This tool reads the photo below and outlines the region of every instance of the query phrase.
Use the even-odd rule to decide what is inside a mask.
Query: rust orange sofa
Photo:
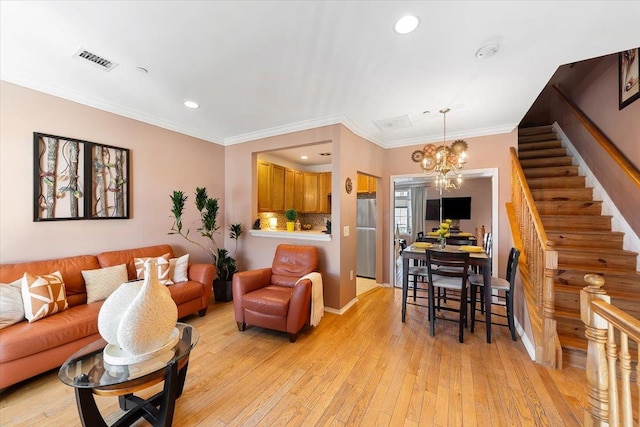
[[[0,329],[0,389],[4,388],[59,366],[74,352],[99,338],[97,317],[103,301],[87,304],[87,296],[82,272],[126,263],[129,281],[136,278],[134,258],[157,257],[168,253],[174,258],[173,250],[168,244],[148,247],[106,252],[95,255],[84,255],[40,261],[0,265],[0,283],[9,283],[21,278],[26,271],[32,275],[49,274],[59,270],[65,282],[65,290],[69,308],[31,323],[26,320]],[[168,287],[177,306],[179,318],[198,312],[200,316],[204,316],[210,303],[215,267],[211,264],[191,264],[188,269],[188,281],[174,284]]]

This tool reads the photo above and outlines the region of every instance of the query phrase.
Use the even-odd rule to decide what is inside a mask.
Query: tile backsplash
[[[325,230],[326,220],[331,220],[331,214],[298,213],[298,215],[301,225],[310,224],[312,229],[317,230]],[[264,230],[269,229],[269,219],[274,217],[277,218],[277,230],[286,230],[286,219],[283,213],[258,213],[258,219],[260,219],[260,229]]]

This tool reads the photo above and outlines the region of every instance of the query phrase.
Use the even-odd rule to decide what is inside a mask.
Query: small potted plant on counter
[[[285,211],[285,217],[287,220],[286,224],[287,230],[288,231],[294,231],[295,225],[295,221],[297,217],[297,211],[294,209],[289,209]]]

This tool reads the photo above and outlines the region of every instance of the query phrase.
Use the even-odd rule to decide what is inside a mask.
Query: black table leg
[[[402,321],[404,324],[406,317],[406,303],[408,291],[408,277],[409,259],[403,255],[402,263],[403,267],[403,271],[402,273],[403,277],[402,286]]]
[[[118,396],[120,408],[127,411],[123,416],[113,423],[111,427],[130,426],[141,417],[145,418],[148,422],[157,427],[168,427],[172,425],[176,399],[182,395],[188,367],[188,360],[179,371],[176,360],[166,367],[163,390],[150,398],[145,400],[132,394]],[[93,389],[89,388],[76,388],[75,391],[77,404],[81,422],[84,427],[108,427],[99,411],[94,398]]]
[[[483,270],[483,278],[484,284],[483,288],[485,304],[485,312],[486,334],[487,334],[486,341],[487,343],[491,343],[491,303],[492,299],[491,294],[491,269],[489,264]],[[491,262],[489,259],[489,263]]]
[[[75,393],[78,410],[81,422],[84,427],[107,427],[107,426],[98,409],[93,394],[92,389],[88,388],[75,388]]]

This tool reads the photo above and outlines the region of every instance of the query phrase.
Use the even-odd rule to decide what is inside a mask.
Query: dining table
[[[403,278],[402,283],[402,322],[404,323],[406,319],[406,310],[408,291],[408,273],[410,260],[426,260],[425,250],[463,251],[464,246],[448,245],[444,248],[441,248],[436,244],[429,247],[417,246],[414,244],[402,250],[402,274]],[[470,266],[477,267],[482,271],[484,287],[483,287],[485,308],[486,342],[491,344],[491,259],[484,250],[477,252],[470,252],[469,262]],[[474,306],[471,310],[475,310]]]

